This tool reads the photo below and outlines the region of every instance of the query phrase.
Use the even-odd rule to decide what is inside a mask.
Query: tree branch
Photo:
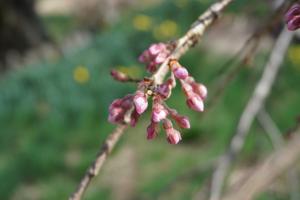
[[[192,27],[184,36],[177,40],[175,49],[152,77],[155,84],[161,84],[163,81],[169,70],[168,65],[170,59],[178,59],[200,40],[206,29],[217,19],[221,12],[232,0],[220,0],[212,5],[206,12],[203,13],[193,25]],[[116,129],[107,139],[101,149],[96,159],[86,172],[75,192],[70,196],[69,200],[80,200],[83,194],[87,188],[93,177],[97,175],[106,159],[107,155],[111,152],[114,146],[118,141],[124,131],[128,127],[125,125],[119,125]]]
[[[272,144],[275,150],[276,149],[277,150],[283,147],[285,142],[282,137],[282,135],[279,129],[266,110],[264,108],[258,113],[257,118],[260,124],[267,134],[270,139]],[[293,169],[294,170],[289,170],[286,177],[289,183],[290,187],[289,186],[290,192],[290,199],[293,200],[299,200],[300,196],[299,191],[299,186],[298,175],[297,171]]]
[[[236,157],[239,152],[240,152],[251,125],[254,119],[264,104],[265,100],[268,96],[277,74],[283,61],[285,54],[291,41],[293,37],[293,33],[283,30],[277,40],[271,53],[270,58],[266,65],[265,69],[261,78],[257,84],[254,91],[245,108],[240,118],[235,135],[232,139],[228,150],[220,159],[219,163],[213,175],[212,182],[210,197],[210,200],[219,200],[221,195],[224,182],[226,176],[229,168],[232,162]]]
[[[257,166],[255,171],[250,174],[244,183],[242,183],[238,189],[233,190],[228,193],[223,200],[251,200],[258,194],[266,189],[272,182],[289,169],[299,160],[300,156],[300,131],[299,129],[295,132],[294,136],[286,146],[280,149],[271,155],[261,164]]]
[[[95,160],[91,166],[89,167],[84,176],[81,180],[76,191],[70,196],[69,200],[80,200],[83,194],[87,188],[92,179],[93,178],[98,175],[98,174],[104,163],[107,157],[112,150],[119,139],[123,134],[125,130],[127,127],[127,125],[120,125],[116,127],[116,128],[108,137],[103,144],[100,149]]]

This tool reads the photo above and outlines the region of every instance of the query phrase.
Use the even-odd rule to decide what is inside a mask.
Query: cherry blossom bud
[[[180,132],[175,129],[172,129],[172,133],[171,134],[167,134],[167,139],[170,144],[177,144],[182,140]]]
[[[153,62],[148,63],[146,67],[146,70],[151,73],[155,72],[157,68],[157,64],[153,61]]]
[[[139,56],[138,60],[142,63],[147,63],[151,61],[151,55],[148,49],[146,50]]]
[[[153,100],[152,117],[152,121],[156,123],[157,123],[161,121],[167,117],[168,113],[167,109],[165,109],[163,105],[160,102],[161,99],[158,98]]]
[[[163,128],[166,132],[167,131],[174,128],[173,127],[171,120],[167,119],[166,118],[163,122]]]
[[[186,96],[189,96],[192,92],[193,94],[193,87],[189,84],[182,80],[181,79],[181,83],[183,91],[184,92]]]
[[[174,69],[173,68],[173,72],[176,78],[180,79],[184,79],[183,80],[187,78],[189,74],[186,68],[184,67],[179,67]]]
[[[110,108],[109,110],[109,114],[108,121],[111,123],[119,123],[124,117],[124,110],[120,107],[116,107],[114,108]]]
[[[288,23],[287,26],[290,31],[293,31],[300,28],[300,15],[298,16],[293,17]]]
[[[208,91],[207,93],[207,89],[203,84],[199,83],[193,82],[191,85],[193,89],[193,91],[197,94],[204,100],[206,99]]]
[[[296,4],[292,6],[288,11],[285,16],[285,21],[286,19],[287,26],[289,30],[293,31],[299,28],[300,28],[300,4]]]
[[[133,127],[135,127],[136,123],[137,123],[140,116],[139,112],[138,114],[136,110],[136,109],[132,112],[130,120],[130,125]]]
[[[161,109],[158,108],[154,109],[152,111],[152,121],[157,123],[166,118],[167,116],[167,111],[165,109]]]
[[[179,116],[174,117],[175,120],[178,125],[182,128],[186,129],[190,129],[190,122],[188,118],[189,117],[183,116],[181,116],[177,115]]]
[[[136,109],[136,112],[139,114],[141,114],[146,111],[146,110],[148,106],[147,98],[143,91],[137,91],[133,99],[134,104]]]
[[[190,108],[196,111],[203,112],[204,110],[204,104],[202,99],[196,94],[191,94],[188,98],[186,102],[189,108]]]
[[[163,98],[165,99],[170,97],[171,93],[172,84],[171,86],[169,82],[166,82],[166,83],[159,85],[157,89],[157,93]]]
[[[178,130],[177,132],[177,130],[173,128],[172,122],[170,120],[166,119],[163,123],[163,127],[166,133],[168,142],[171,144],[175,144],[179,143],[180,139],[181,141],[181,136],[179,132]]]
[[[129,78],[126,74],[121,72],[117,70],[113,70],[115,69],[111,70],[111,75],[114,79],[118,81],[125,82],[129,80]]]
[[[153,139],[157,136],[158,130],[158,124],[153,122],[151,122],[151,123],[147,128],[147,139],[149,140]]]
[[[157,56],[156,56],[154,60],[156,64],[160,64],[164,62],[168,56],[168,54],[164,52],[159,53]]]
[[[131,95],[127,95],[121,99],[117,99],[113,101],[109,107],[109,112],[108,121],[112,123],[124,123],[124,118],[127,111],[131,109],[133,101],[132,103],[132,100],[133,96]]]
[[[161,52],[165,51],[166,49],[166,45],[162,43],[157,43],[159,44],[153,44],[149,47],[148,51],[149,50],[150,55],[155,56],[156,56]]]
[[[296,4],[292,6],[285,15],[285,21],[288,22],[295,16],[300,15],[300,4]]]

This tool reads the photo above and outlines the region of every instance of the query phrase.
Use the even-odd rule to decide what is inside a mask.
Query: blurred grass
[[[62,58],[46,61],[9,73],[0,82],[0,179],[5,181],[0,182],[0,199],[33,199],[32,195],[36,195],[36,199],[66,199],[76,186],[83,173],[94,157],[100,144],[114,127],[106,122],[108,105],[114,99],[134,91],[134,86],[114,82],[108,74],[111,68],[116,67],[138,76],[144,76],[144,68],[137,61],[137,56],[153,41],[173,39],[182,34],[196,18],[212,1],[178,1],[164,1],[158,7],[129,14],[113,27],[96,35],[89,44]],[[136,163],[138,177],[134,199],[189,199],[210,174],[211,168],[201,170],[186,179],[178,178],[210,162],[223,152],[234,131],[240,114],[262,71],[262,65],[258,65],[253,68],[244,67],[238,77],[227,87],[223,96],[218,103],[209,113],[199,114],[191,111],[185,106],[184,99],[179,88],[175,90],[173,96],[168,102],[171,107],[177,108],[180,113],[187,115],[191,118],[192,129],[184,131],[182,144],[175,146],[168,145],[162,133],[156,140],[149,142],[145,140],[145,128],[150,115],[143,116],[138,127],[127,132],[109,160],[121,153],[124,146],[131,147],[137,156]],[[297,108],[300,96],[297,90],[300,83],[298,65],[291,59],[286,61],[267,104],[267,109],[281,130],[285,131],[295,123],[295,118],[299,113]],[[200,46],[183,57],[182,62],[198,80],[206,84],[210,92],[214,90],[213,86],[217,78],[213,75],[229,58],[207,53]],[[270,152],[272,148],[260,127],[255,123],[239,161],[245,163],[255,160]],[[92,185],[87,194],[87,199],[112,199],[116,190],[111,185],[101,181],[104,176],[111,176],[112,182],[118,182],[118,177],[101,174],[96,183]],[[44,20],[56,39],[60,39],[73,28],[73,21],[64,17],[55,17]],[[229,12],[234,13],[243,7],[244,0],[234,4]],[[271,194],[266,193],[257,198],[261,200],[277,199]],[[136,16],[147,16],[151,22],[145,27],[145,19],[136,22]],[[259,55],[256,62],[263,63],[268,55]],[[263,13],[260,6],[254,13]],[[173,27],[170,33],[168,25]],[[136,28],[140,24],[143,28]]]

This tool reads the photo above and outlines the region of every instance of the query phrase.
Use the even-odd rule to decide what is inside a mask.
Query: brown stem
[[[80,200],[83,194],[87,188],[93,177],[94,178],[98,174],[104,163],[107,157],[112,150],[119,139],[123,134],[127,127],[127,125],[118,125],[115,130],[110,134],[101,147],[93,164],[89,167],[84,176],[81,180],[75,192],[70,196],[69,200]]]

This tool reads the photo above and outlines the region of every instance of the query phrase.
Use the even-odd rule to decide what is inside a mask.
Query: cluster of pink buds
[[[184,93],[186,97],[186,103],[188,107],[196,111],[202,112],[204,109],[204,101],[207,95],[207,90],[204,85],[196,82],[192,76],[190,76],[188,70],[184,67],[175,59],[171,59],[169,62],[169,68],[171,72],[170,77],[161,84],[156,84],[152,78],[144,78],[138,85],[138,89],[135,94],[131,94],[124,97],[124,98],[115,100],[110,106],[109,111],[109,122],[121,124],[129,123],[134,127],[139,117],[148,109],[148,100],[151,96],[152,102],[151,121],[147,129],[147,139],[152,140],[158,135],[161,124],[166,134],[167,141],[172,144],[178,144],[181,140],[181,134],[178,130],[174,128],[172,121],[174,121],[178,128],[186,129],[190,129],[190,122],[188,117],[181,115],[174,109],[169,108],[166,103],[166,101],[171,95],[172,90],[176,85],[176,78],[180,81]],[[169,55],[169,51],[165,44],[160,43],[151,45],[147,50],[143,52],[139,59],[148,64],[147,67],[148,71],[152,72],[156,70],[158,64],[162,64]],[[113,71],[112,74],[113,78],[122,82],[130,80],[131,79],[124,74]]]
[[[292,6],[288,11],[285,16],[285,20],[287,24],[288,29],[292,31],[293,31],[300,28],[300,4],[296,4]]]
[[[147,69],[148,72],[152,73],[156,71],[158,66],[164,62],[169,55],[170,54],[170,50],[168,45],[163,43],[159,43],[157,44],[153,44],[140,55],[139,60],[141,62],[147,65],[146,69]]]

